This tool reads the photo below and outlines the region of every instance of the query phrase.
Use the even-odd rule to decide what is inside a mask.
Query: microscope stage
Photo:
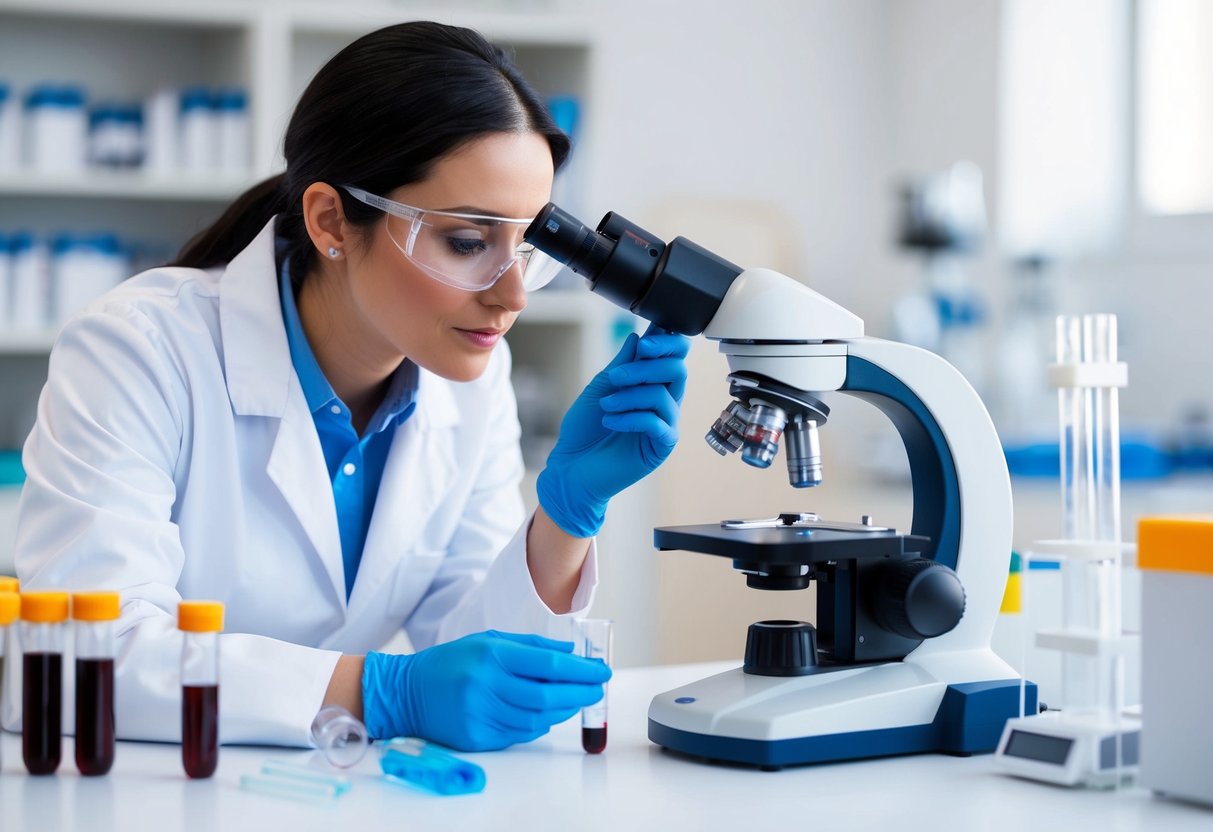
[[[749,562],[805,564],[869,558],[900,557],[908,553],[921,553],[929,550],[931,541],[926,537],[915,535],[899,535],[895,530],[873,531],[851,531],[791,526],[731,529],[717,524],[687,525],[654,529],[654,545],[661,550],[684,550],[716,555]]]

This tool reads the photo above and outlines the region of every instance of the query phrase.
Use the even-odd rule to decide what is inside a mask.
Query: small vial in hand
[[[607,619],[578,619],[576,623],[578,636],[577,643],[577,653],[582,656],[602,661],[609,666],[612,660],[613,622]],[[607,742],[607,689],[604,684],[604,695],[600,701],[582,709],[582,744],[585,751],[591,754],[598,754],[605,750]]]

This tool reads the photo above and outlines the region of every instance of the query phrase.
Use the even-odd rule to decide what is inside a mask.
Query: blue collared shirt
[[[414,410],[418,379],[418,367],[406,358],[392,375],[386,395],[360,438],[352,425],[349,408],[338,397],[318,364],[302,326],[290,280],[288,264],[284,261],[280,275],[280,296],[291,358],[315,424],[332,484],[343,556],[346,595],[349,599],[357,572],[395,427],[407,420]]]

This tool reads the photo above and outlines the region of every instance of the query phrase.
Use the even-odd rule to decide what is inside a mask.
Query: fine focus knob
[[[947,566],[925,558],[915,558],[888,563],[881,571],[871,597],[870,611],[877,624],[887,631],[910,639],[925,639],[939,636],[952,630],[962,618],[965,608],[965,592],[958,576]]]
[[[748,630],[743,671],[748,674],[770,676],[795,676],[808,674],[814,670],[817,664],[816,643],[816,629],[806,622],[783,620],[757,621],[749,626]]]

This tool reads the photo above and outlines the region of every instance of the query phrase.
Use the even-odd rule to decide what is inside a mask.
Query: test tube
[[[4,579],[0,578],[0,690],[4,690],[4,681],[7,650],[7,639],[10,625],[18,618],[20,611],[20,598],[15,592],[9,591],[5,587]],[[0,756],[0,769],[3,765],[2,754]]]
[[[608,619],[578,619],[576,623],[578,635],[578,654],[585,657],[600,660],[610,666],[612,661],[613,621]],[[582,709],[582,744],[585,751],[591,754],[601,753],[607,745],[607,686],[604,685],[603,698],[598,702]]]
[[[184,634],[181,661],[181,681],[183,689],[182,730],[182,753],[185,772],[191,778],[208,778],[215,772],[218,761],[219,707],[219,634],[223,627],[224,605],[216,601],[181,601],[178,608],[178,627]]]
[[[75,757],[77,768],[83,776],[105,775],[112,767],[115,749],[114,685],[114,621],[118,619],[120,611],[120,597],[118,592],[88,592],[72,594],[72,616],[75,621],[76,686],[75,709]]]
[[[1094,558],[1068,557],[1062,563],[1064,629],[1111,637],[1119,634],[1121,623],[1120,596],[1120,499],[1118,389],[1111,385],[1059,387],[1059,410],[1063,537],[1106,547],[1106,555]],[[1075,711],[1104,708],[1119,714],[1120,684],[1115,680],[1122,671],[1120,659],[1066,653],[1062,654],[1063,710]],[[1076,315],[1057,318],[1057,362],[1062,365],[1113,365],[1117,363],[1117,324],[1115,314]]]
[[[62,680],[63,624],[68,617],[69,597],[66,592],[44,591],[22,593],[21,601],[23,664],[23,760],[31,776],[55,773],[61,761],[62,723]]]
[[[348,768],[358,763],[365,756],[369,743],[368,732],[363,722],[355,717],[345,708],[335,705],[322,707],[310,726],[311,740],[330,764],[340,768]]]

